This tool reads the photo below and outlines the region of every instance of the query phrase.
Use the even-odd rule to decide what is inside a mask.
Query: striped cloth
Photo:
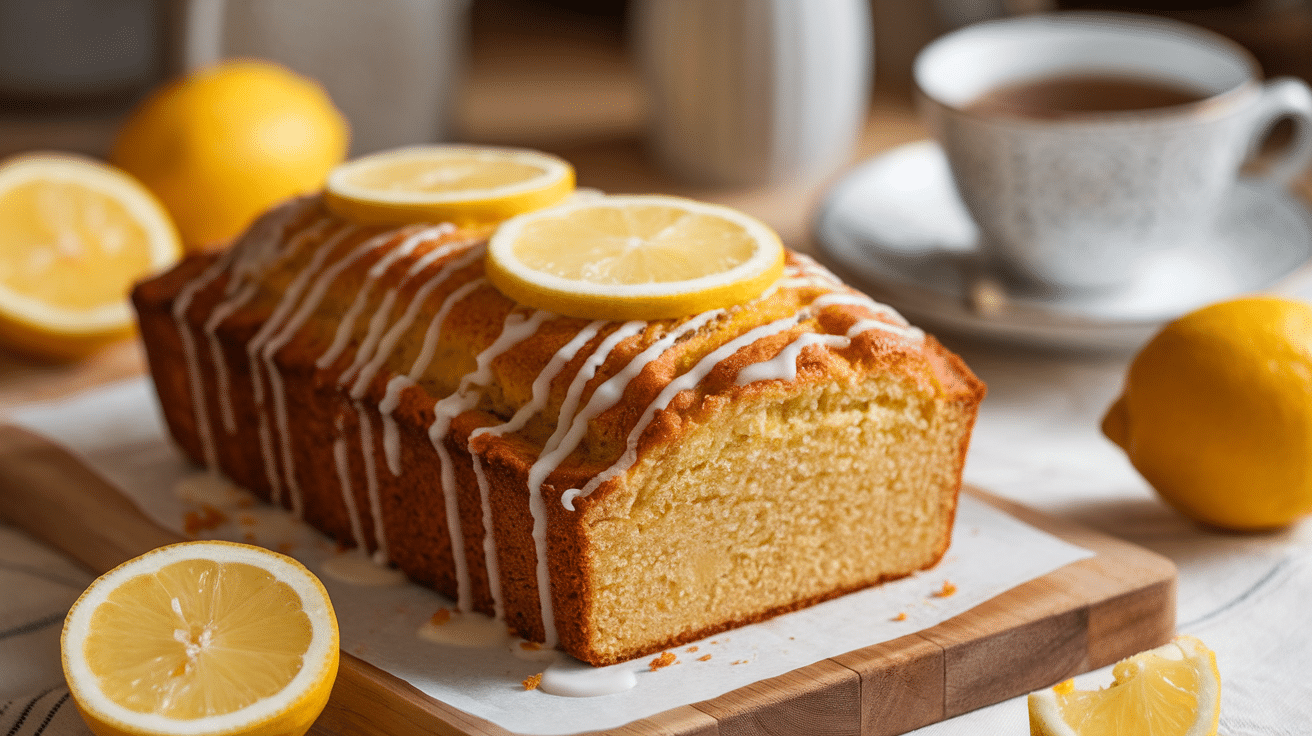
[[[67,610],[93,578],[91,574],[12,527],[0,526],[0,591],[10,592],[0,597],[0,663],[7,665],[0,668],[0,736],[76,735],[86,736],[90,733],[71,702],[60,666],[60,635]]]
[[[68,688],[62,684],[47,688],[34,694],[18,696],[0,703],[0,731],[7,736],[23,736],[91,734],[71,703]]]

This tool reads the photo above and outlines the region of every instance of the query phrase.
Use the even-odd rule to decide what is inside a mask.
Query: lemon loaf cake
[[[448,225],[362,226],[333,215],[318,197],[307,197],[268,212],[224,254],[191,255],[172,270],[138,286],[133,295],[150,366],[170,432],[186,453],[348,545],[357,545],[453,599],[458,610],[498,617],[517,633],[598,666],[626,660],[932,567],[948,548],[967,445],[984,387],[957,357],[888,308],[849,288],[809,258],[789,252],[783,278],[749,303],[674,319],[623,322],[565,317],[517,304],[490,285],[483,270],[489,230]]]

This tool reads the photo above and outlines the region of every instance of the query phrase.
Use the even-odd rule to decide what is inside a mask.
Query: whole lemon
[[[243,230],[258,214],[284,199],[321,188],[329,171],[345,157],[349,134],[348,123],[319,84],[276,64],[257,60],[235,60],[207,68],[165,86],[153,93],[132,113],[115,141],[110,160],[142,181],[168,208],[188,249],[204,248],[229,240]]]
[[[1103,433],[1125,450],[1132,463],[1163,499],[1188,516],[1211,525],[1232,530],[1259,530],[1286,526],[1312,511],[1312,307],[1302,302],[1273,297],[1252,297],[1223,302],[1194,311],[1165,326],[1132,361],[1122,396],[1112,405],[1102,423]]]

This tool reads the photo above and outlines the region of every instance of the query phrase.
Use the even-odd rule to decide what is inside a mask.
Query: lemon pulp
[[[513,185],[542,175],[542,168],[513,161],[457,161],[444,166],[435,166],[427,161],[406,161],[402,160],[372,169],[364,168],[355,171],[345,178],[346,182],[357,187],[385,192],[446,193],[474,190],[486,190]]]
[[[674,318],[745,303],[759,296],[783,275],[784,251],[777,235],[762,222],[730,208],[675,197],[634,195],[591,198],[522,215],[501,225],[490,240],[486,265],[489,280],[505,294],[523,304],[569,316],[593,319],[653,319]]]
[[[1073,681],[1067,680],[1050,689],[1032,693],[1028,699],[1031,734],[1035,736],[1120,736],[1125,733],[1140,736],[1215,736],[1219,721],[1221,681],[1214,653],[1195,637],[1180,634],[1167,644],[1122,660],[1112,668],[1113,684],[1095,691],[1076,690]]]
[[[132,578],[113,591],[91,616],[91,633],[85,640],[85,656],[106,697],[131,710],[185,720],[234,712],[279,692],[297,675],[312,637],[311,624],[294,589],[262,569],[245,563],[187,560],[165,566],[157,572]]]
[[[174,263],[182,253],[178,235],[164,209],[146,188],[125,173],[98,161],[68,154],[35,153],[0,162],[0,338],[6,347],[39,358],[69,359],[82,357],[110,342],[132,335],[135,323],[127,300],[133,282]]]
[[[1121,724],[1140,724],[1144,734],[1184,734],[1197,717],[1199,706],[1198,693],[1201,679],[1195,667],[1190,662],[1162,660],[1154,663],[1152,675],[1144,676],[1142,662],[1120,662],[1113,670],[1114,686],[1108,690],[1092,692],[1071,689],[1065,694],[1058,692],[1057,697],[1063,717],[1079,734],[1116,734],[1122,732]]]
[[[517,215],[557,204],[574,192],[574,168],[556,156],[525,149],[450,145],[429,145],[401,148],[369,155],[338,166],[328,175],[325,200],[330,208],[344,217],[366,224],[400,224],[416,222],[448,222],[460,225],[492,225]]]
[[[756,251],[756,242],[747,231],[717,217],[660,204],[618,208],[597,208],[585,216],[537,219],[526,225],[514,248],[516,257],[530,268],[568,279],[611,285],[635,285],[647,283],[675,283],[726,272],[748,261]],[[587,247],[571,248],[561,246],[569,243],[584,243]]]
[[[71,181],[37,180],[15,186],[0,197],[0,287],[41,302],[75,310],[84,310],[125,299],[132,278],[148,274],[154,265],[147,249],[133,246],[148,241],[148,234],[121,203],[112,197]],[[125,275],[118,280],[100,277],[105,272]]]
[[[339,665],[339,634],[331,601],[319,580],[295,560],[262,548],[222,541],[198,541],[164,546],[123,564],[94,581],[69,610],[61,638],[63,666],[70,693],[88,727],[98,736],[299,736],[308,730],[328,702]]]

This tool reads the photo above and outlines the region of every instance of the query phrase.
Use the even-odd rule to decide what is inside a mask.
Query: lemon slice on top
[[[330,208],[342,216],[367,224],[400,224],[412,222],[450,222],[460,225],[494,224],[519,214],[560,203],[573,191],[575,178],[572,166],[561,158],[526,149],[442,145],[400,148],[363,157],[338,166],[328,176],[325,198]]]
[[[523,304],[569,316],[612,320],[673,318],[748,302],[761,294],[783,275],[784,248],[771,227],[735,209],[682,198],[653,195],[596,197],[522,215],[502,224],[491,238],[486,263],[488,279],[506,295]]]
[[[135,326],[127,295],[135,281],[174,263],[181,255],[180,240],[167,213],[154,197],[133,178],[115,168],[87,158],[61,154],[29,154],[0,163],[0,337],[8,347],[39,357],[65,359],[80,357],[109,342],[131,335]]]
[[[1031,731],[1034,736],[1116,736],[1120,734],[1139,734],[1143,736],[1213,736],[1217,733],[1220,704],[1220,677],[1213,652],[1195,637],[1180,635],[1168,644],[1133,656],[1116,664],[1113,669],[1114,683],[1098,691],[1079,691],[1070,679],[1050,689],[1031,694],[1028,701]]]
[[[320,581],[294,559],[257,547],[221,541],[183,543],[162,547],[119,566],[93,582],[73,606],[66,618],[61,641],[64,671],[73,698],[86,723],[97,736],[246,734],[299,736],[307,731],[327,703],[339,665],[338,625],[328,596]]]

